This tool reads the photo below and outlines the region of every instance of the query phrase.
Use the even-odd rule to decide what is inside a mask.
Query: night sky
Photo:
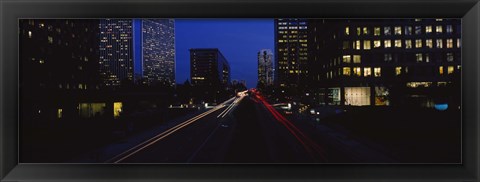
[[[231,79],[246,80],[248,89],[256,86],[257,78],[257,52],[262,49],[271,49],[273,52],[274,44],[274,30],[273,19],[175,19],[176,77],[176,82],[181,84],[190,77],[190,61],[189,48],[218,48],[226,58],[230,65],[231,69]]]

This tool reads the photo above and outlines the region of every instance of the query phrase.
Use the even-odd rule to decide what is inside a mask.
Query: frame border
[[[98,1],[90,0],[0,0],[0,88],[0,181],[50,181],[54,180],[69,181],[201,181],[374,181],[470,181],[479,181],[480,171],[480,156],[479,97],[480,43],[480,5],[479,0],[359,0],[258,0],[204,0],[200,1],[188,0],[102,0]],[[18,153],[17,149],[18,129],[17,123],[18,119],[18,18],[135,18],[137,17],[148,18],[152,17],[197,18],[275,18],[282,17],[315,18],[394,18],[433,18],[437,17],[452,18],[462,18],[462,79],[463,156],[463,165],[382,165],[361,164],[357,165],[337,164],[321,165],[279,165],[203,164],[133,165],[89,164],[18,164]]]

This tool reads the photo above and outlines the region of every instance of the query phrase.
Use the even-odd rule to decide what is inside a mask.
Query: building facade
[[[295,88],[304,89],[308,75],[308,27],[308,19],[275,19],[274,22],[275,49],[274,53],[275,57],[275,85],[284,88]]]
[[[112,88],[121,86],[123,84],[128,84],[133,83],[134,68],[133,55],[134,57],[133,49],[133,19],[100,19],[99,25],[100,33],[99,54],[100,58],[99,62],[100,66],[99,70],[103,81],[103,86]]]
[[[460,104],[461,44],[461,23],[460,19],[355,19],[312,19],[309,23],[309,44],[311,48],[309,52],[309,58],[311,67],[309,80],[311,81],[315,100],[318,104],[364,106],[381,106],[411,104],[419,106],[432,107],[437,104],[448,103],[455,106]]]
[[[175,86],[175,42],[174,19],[142,19],[141,22],[141,54],[142,70],[143,79],[145,83],[142,84],[153,85]]]
[[[230,67],[228,62],[219,49],[213,48],[201,48],[199,49],[190,49],[190,77],[192,86],[193,86],[203,91],[201,92],[207,96],[209,95],[213,96],[223,91],[228,88],[231,83],[230,72]],[[209,100],[217,100],[214,98],[209,98]]]
[[[270,86],[274,84],[274,70],[273,55],[272,51],[269,49],[263,49],[258,52],[258,84],[265,86]]]

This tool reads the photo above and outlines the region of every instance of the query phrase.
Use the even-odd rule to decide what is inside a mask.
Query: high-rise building
[[[38,91],[38,89],[82,90],[91,89],[98,89],[99,84],[98,73],[98,32],[98,20],[85,20],[47,19],[27,19],[19,21],[20,30],[19,41],[19,51],[20,64],[22,69],[21,76],[21,84],[25,91]]]
[[[101,19],[99,24],[100,32],[99,38],[100,38],[99,50],[100,58],[99,62],[100,66],[100,74],[103,80],[104,86],[109,87],[115,87],[133,82],[134,71],[133,52],[133,36],[132,19]]]
[[[266,86],[274,85],[273,84],[274,78],[274,70],[273,55],[272,51],[269,49],[263,49],[258,52],[258,81],[261,85]]]
[[[220,92],[226,88],[231,84],[230,77],[230,67],[228,62],[221,52],[216,48],[200,48],[196,49],[190,49],[190,71],[191,85],[204,90],[206,95],[211,94],[215,92]]]
[[[174,23],[174,19],[142,19],[134,21],[140,21],[141,31],[141,37],[140,48],[138,54],[141,54],[141,61],[142,69],[142,73],[145,83],[143,84],[154,85],[164,85],[173,86],[175,83],[175,46]]]
[[[318,102],[330,105],[352,105],[356,106],[373,105],[379,106],[386,105],[413,104],[432,108],[437,103],[447,103],[457,106],[460,102],[461,36],[461,19],[351,19],[312,19],[309,23],[310,36],[308,40],[310,45],[309,58],[311,60],[310,67],[312,67],[310,79]]]
[[[308,19],[275,19],[274,23],[275,37],[275,78],[275,83],[277,86],[289,88],[297,88],[302,89],[305,85],[306,78],[308,74],[308,69],[307,65],[308,57],[308,44],[307,40],[308,36]]]

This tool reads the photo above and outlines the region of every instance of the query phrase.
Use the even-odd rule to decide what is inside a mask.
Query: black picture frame
[[[480,172],[479,117],[479,99],[480,23],[480,5],[479,0],[322,0],[283,1],[279,0],[245,0],[241,1],[231,0],[170,0],[154,1],[116,0],[112,1],[104,0],[40,0],[36,1],[26,0],[0,0],[0,60],[0,94],[0,181],[159,181],[334,181],[470,181],[479,181]],[[162,17],[177,18],[277,18],[281,17],[332,18],[462,18],[462,74],[463,164],[441,165],[384,165],[350,165],[341,164],[335,165],[282,165],[196,164],[135,165],[89,164],[18,164],[17,138],[18,134],[18,18],[138,18]]]

